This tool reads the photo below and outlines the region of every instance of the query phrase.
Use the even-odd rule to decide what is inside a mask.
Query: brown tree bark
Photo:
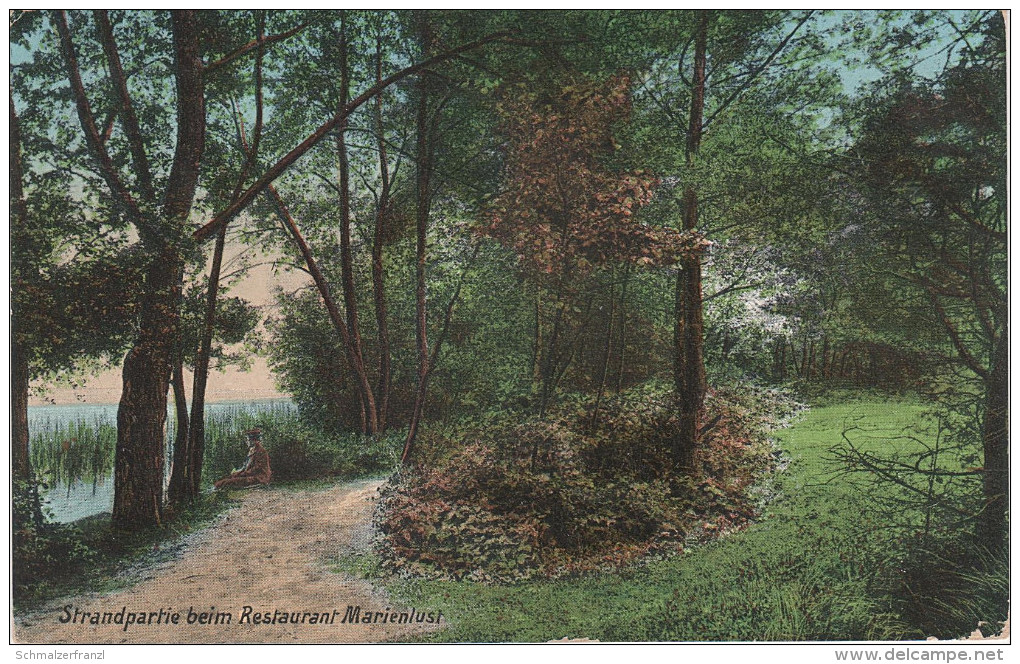
[[[185,447],[180,463],[175,459],[169,487],[171,503],[184,503],[192,501],[200,496],[205,444],[205,409],[209,370],[215,326],[221,271],[228,225],[223,225],[217,233],[210,270],[202,332],[193,367],[192,407],[188,420],[187,437],[184,442]],[[265,11],[258,14],[255,41],[256,57],[254,67],[256,113],[252,143],[248,145],[243,117],[237,112],[237,125],[242,148],[247,156],[238,178],[231,200],[236,200],[257,157],[262,135],[264,109],[263,96],[263,65],[265,42]]]
[[[145,289],[142,296],[139,335],[123,364],[123,390],[118,411],[118,435],[114,475],[115,491],[113,522],[115,527],[137,529],[162,523],[164,472],[164,432],[169,382],[179,334],[179,308],[182,286],[182,267],[181,242],[186,235],[188,218],[197,185],[199,167],[204,149],[205,111],[198,21],[195,11],[173,11],[172,21],[177,93],[177,144],[173,163],[163,198],[162,221],[137,218],[144,245],[152,257],[146,271]]]
[[[174,364],[171,380],[171,384],[175,406],[176,428],[172,459],[171,479],[168,489],[168,501],[172,503],[179,501],[179,487],[175,487],[175,480],[179,472],[178,468],[183,468],[188,462],[189,418],[185,388],[182,360],[178,357]]]
[[[773,379],[781,381],[785,379],[786,365],[786,343],[784,339],[780,339],[776,343],[774,351],[774,360]]]
[[[150,201],[155,199],[155,194],[152,176],[138,120],[127,87],[127,77],[123,70],[108,14],[105,10],[97,10],[93,12],[99,40],[103,45],[112,82],[120,104],[119,113],[130,148],[135,172],[144,197]]]
[[[168,248],[152,260],[146,272],[146,288],[143,296],[139,336],[125,360],[122,374],[123,388],[117,416],[118,434],[114,472],[115,490],[113,522],[116,527],[133,529],[162,524],[164,472],[164,453],[167,398],[179,327],[180,275],[183,262],[175,249]]]
[[[698,439],[698,419],[702,409],[706,390],[703,349],[703,330],[701,256],[697,253],[690,253],[680,260],[675,293],[674,364],[674,380],[678,406],[678,427],[674,438],[672,454],[675,468],[682,473],[692,471],[694,454]],[[692,95],[686,150],[686,161],[689,166],[693,165],[699,151],[702,136],[705,95],[707,34],[709,15],[707,10],[699,10],[697,17]],[[698,195],[693,183],[684,192],[683,230],[692,232],[698,225]]]
[[[30,435],[28,420],[28,400],[30,384],[30,364],[28,354],[19,342],[20,332],[19,312],[13,311],[11,322],[12,402],[11,424],[12,474],[14,479],[27,481],[31,478],[29,445]],[[12,94],[10,100],[9,140],[10,186],[9,194],[13,241],[18,241],[18,237],[28,229],[28,211],[24,193],[20,125]],[[19,278],[16,267],[12,279]]]
[[[169,500],[173,503],[186,503],[199,496],[205,444],[205,401],[218,295],[219,279],[225,244],[226,227],[222,227],[216,240],[210,272],[202,334],[193,369],[192,402],[190,416],[185,411],[184,415],[188,423],[187,432],[180,457],[175,453],[169,489]],[[183,394],[183,374],[181,380]]]
[[[429,95],[429,79],[425,73],[418,77],[417,88],[418,95],[416,119],[417,142],[416,149],[416,342],[418,365],[414,402],[409,428],[401,458],[401,465],[408,465],[414,450],[417,432],[423,412],[430,370],[427,331],[426,257],[427,247],[427,230],[431,204],[431,176],[433,164],[428,105]],[[432,37],[427,13],[423,11],[417,15],[419,38],[424,57],[428,58]]]
[[[379,352],[377,391],[377,419],[379,431],[383,431],[387,429],[391,380],[391,355],[383,263],[383,247],[390,204],[390,176],[383,120],[383,96],[381,92],[376,98],[375,117],[381,183],[377,205],[372,251],[372,271],[373,291],[378,339]],[[376,44],[376,83],[382,82],[382,55],[381,42],[377,37]]]
[[[1005,547],[1008,530],[1009,480],[1009,346],[1008,325],[1004,325],[994,345],[992,363],[986,381],[985,411],[982,429],[982,438],[984,461],[983,483],[984,507],[979,520],[977,532],[982,544],[995,552]]]
[[[349,158],[346,143],[347,115],[337,128],[336,143],[338,162],[340,225],[340,246],[341,280],[349,342],[351,346],[349,353],[355,358],[357,366],[364,367],[363,341],[361,336],[357,297],[353,271],[353,255],[351,245],[350,176]],[[348,48],[345,16],[342,11],[339,39],[340,61],[340,108],[337,113],[341,115],[349,102],[350,75],[347,53]],[[374,434],[378,429],[378,416],[373,389],[360,390],[366,420],[365,433]]]
[[[14,337],[12,341],[11,352],[12,374],[11,380],[12,398],[11,426],[12,430],[11,444],[12,448],[12,477],[16,480],[29,481],[31,477],[30,450],[30,433],[28,419],[28,401],[30,382],[30,367],[28,357]]]
[[[374,433],[368,430],[368,414],[364,407],[370,397],[362,399],[362,395],[371,395],[371,386],[363,363],[360,357],[353,352],[353,346],[348,327],[332,294],[329,284],[314,258],[310,247],[303,237],[287,207],[275,187],[269,184],[268,190],[277,207],[281,219],[291,234],[293,239],[304,259],[309,272],[319,292],[335,330],[339,333],[344,347],[348,364],[355,378],[355,385],[359,395],[359,404],[364,414],[363,421],[363,432]]]

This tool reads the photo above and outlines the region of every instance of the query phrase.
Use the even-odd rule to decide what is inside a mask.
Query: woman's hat
[[[248,439],[259,439],[262,433],[260,428],[253,428],[246,432]]]

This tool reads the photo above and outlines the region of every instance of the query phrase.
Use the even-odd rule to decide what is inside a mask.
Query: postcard
[[[759,651],[783,643],[792,656],[846,659],[1002,659],[1009,646],[1008,12],[985,10],[10,10],[11,633],[17,659],[101,658],[121,645],[673,643],[672,658],[699,643]]]

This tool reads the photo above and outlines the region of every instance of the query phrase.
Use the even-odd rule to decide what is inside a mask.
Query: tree
[[[983,506],[978,517],[978,537],[990,550],[1003,547],[1007,533],[1008,475],[1008,361],[1006,145],[1005,52],[1001,19],[994,14],[984,17],[980,42],[970,45],[959,63],[947,69],[938,82],[901,79],[889,94],[869,100],[874,107],[854,151],[862,166],[860,173],[873,214],[868,219],[882,235],[890,268],[912,291],[943,334],[942,351],[960,369],[955,378],[956,385],[973,383],[980,397],[978,432],[983,458]],[[959,402],[967,392],[965,388],[951,397]]]
[[[220,280],[215,255],[209,281],[204,292],[197,283],[184,291],[181,309],[181,342],[174,368],[173,389],[177,410],[177,437],[173,449],[172,469],[168,489],[168,502],[178,506],[194,500],[200,493],[204,448],[204,399],[205,381],[198,381],[199,373],[234,363],[243,365],[247,359],[245,355],[228,352],[227,347],[252,341],[261,317],[257,308],[240,297],[223,297],[211,282]],[[190,416],[184,396],[183,367],[191,367],[195,380]],[[209,315],[210,299],[215,308],[214,313]],[[217,241],[217,250],[222,257],[222,248]],[[196,430],[196,422],[203,428]]]
[[[147,262],[140,304],[139,334],[124,362],[124,388],[118,412],[118,438],[115,471],[114,525],[122,527],[161,522],[163,506],[163,434],[167,391],[176,344],[188,217],[197,186],[205,135],[205,104],[202,80],[204,65],[200,54],[198,17],[195,12],[175,12],[171,18],[172,50],[176,88],[177,129],[173,160],[159,194],[109,18],[105,12],[95,12],[95,23],[119,106],[119,116],[126,136],[135,186],[130,190],[123,173],[118,168],[102,136],[83,83],[72,31],[66,12],[58,11],[53,15],[81,129],[93,159],[99,164],[99,173],[116,199],[119,210],[136,228]]]
[[[168,389],[179,342],[179,304],[189,244],[210,239],[245,209],[277,178],[347,120],[348,116],[387,87],[424,68],[507,37],[505,33],[493,34],[439,52],[433,57],[393,73],[338,108],[293,147],[249,173],[243,169],[235,195],[227,202],[203,201],[196,207],[196,193],[204,156],[207,122],[205,96],[223,92],[222,77],[239,61],[270,43],[279,43],[301,30],[299,26],[236,46],[229,31],[220,31],[219,14],[126,12],[118,16],[127,26],[153,38],[119,45],[114,22],[106,12],[96,12],[91,20],[57,11],[49,16],[57,28],[63,65],[79,125],[76,133],[61,135],[61,140],[88,148],[75,156],[75,166],[84,165],[103,185],[90,189],[112,200],[111,214],[135,227],[145,264],[137,338],[125,360],[123,393],[118,413],[118,447],[115,477],[114,521],[117,526],[134,528],[161,523],[163,498],[163,432]],[[99,103],[89,98],[84,81],[102,81],[112,92]],[[192,214],[210,204],[212,219],[196,231],[189,225]],[[131,88],[130,76],[144,69],[149,85]],[[146,66],[149,51],[156,54],[156,66]],[[174,136],[173,145],[166,144],[165,136]],[[205,63],[206,52],[215,57]]]
[[[647,265],[667,264],[698,249],[699,243],[695,235],[653,226],[638,220],[637,211],[651,200],[655,178],[642,171],[616,173],[606,165],[614,152],[613,129],[629,115],[629,79],[619,76],[601,85],[580,81],[565,85],[545,100],[516,90],[502,102],[501,113],[508,145],[502,192],[494,199],[484,231],[515,251],[536,288],[535,363],[540,389],[538,409],[543,414],[575,353],[576,344],[590,317],[590,298],[586,307],[581,299],[585,279],[598,269],[625,262]],[[543,320],[543,299],[551,299],[549,320]]]
[[[767,86],[774,88],[772,93],[756,95],[751,112],[757,115],[778,109],[816,96],[819,85],[808,83],[810,70],[802,64],[782,71],[783,61],[810,61],[822,51],[817,37],[802,29],[815,12],[792,15],[786,12],[723,12],[703,10],[665,15],[662,19],[683,32],[681,42],[659,52],[643,87],[647,118],[655,118],[651,132],[653,161],[662,161],[660,176],[671,181],[678,194],[677,228],[689,232],[696,230],[714,239],[732,225],[724,204],[704,205],[712,199],[705,191],[713,175],[713,162],[701,156],[705,140],[720,133],[720,126],[741,122],[746,109],[741,102]],[[673,447],[675,466],[682,471],[690,471],[699,435],[699,421],[705,394],[704,326],[701,255],[691,254],[680,262],[674,293],[674,323],[673,378],[680,412],[679,425]],[[687,108],[686,116],[676,112],[676,108]]]
[[[674,363],[674,381],[679,411],[678,428],[673,446],[674,462],[678,470],[688,472],[692,470],[700,416],[706,391],[703,345],[703,312],[701,262],[699,256],[693,255],[680,262],[675,292]],[[706,57],[709,10],[700,10],[696,21],[693,69],[685,157],[686,166],[691,167],[698,155],[702,140],[705,99]],[[689,184],[684,191],[683,231],[692,231],[698,227],[698,195],[694,184]]]

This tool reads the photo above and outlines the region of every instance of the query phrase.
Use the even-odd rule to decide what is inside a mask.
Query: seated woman
[[[261,430],[256,428],[247,432],[248,454],[245,464],[238,470],[234,471],[228,476],[214,483],[215,489],[231,489],[242,488],[262,484],[269,484],[271,477],[270,459],[268,453],[261,443]]]

